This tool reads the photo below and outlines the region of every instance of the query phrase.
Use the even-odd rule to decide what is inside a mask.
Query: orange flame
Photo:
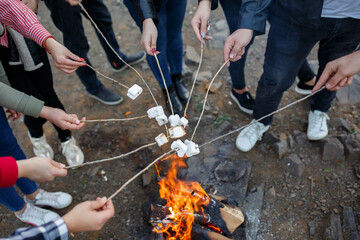
[[[172,220],[172,223],[164,224],[159,223],[154,229],[155,232],[165,234],[168,240],[191,240],[191,232],[194,221],[194,213],[199,213],[203,214],[203,206],[207,206],[209,203],[209,197],[198,182],[181,181],[177,179],[177,173],[178,169],[183,168],[187,166],[183,158],[178,157],[174,154],[171,167],[168,172],[166,177],[162,178],[159,183],[160,187],[160,197],[166,200],[167,202],[166,206],[169,207],[171,214],[168,218]]]

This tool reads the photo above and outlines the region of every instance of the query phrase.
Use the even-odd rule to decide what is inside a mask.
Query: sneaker
[[[124,100],[123,99],[119,94],[112,91],[104,86],[102,86],[93,94],[88,93],[90,97],[91,97],[107,105],[115,105],[120,103]]]
[[[52,159],[54,158],[54,154],[53,150],[49,144],[47,143],[46,138],[44,135],[39,138],[35,138],[31,137],[30,133],[28,131],[28,135],[30,139],[33,146],[33,150],[35,155],[39,157],[44,157]]]
[[[295,91],[300,94],[303,95],[307,95],[312,93],[312,88],[313,90],[314,85],[308,85],[301,81],[299,81],[297,85],[295,87]]]
[[[132,65],[140,62],[144,60],[146,56],[146,53],[143,51],[141,51],[134,54],[125,56],[123,59],[124,61],[130,65]],[[124,70],[129,66],[125,64],[121,61],[119,63],[113,62],[111,64],[112,67],[114,72],[120,72]]]
[[[232,99],[233,99],[240,109],[242,111],[248,114],[252,115],[254,106],[254,100],[250,93],[248,92],[244,92],[243,94],[239,94],[234,91],[234,89],[232,89],[230,95]]]
[[[255,145],[257,141],[260,141],[263,134],[264,133],[269,129],[269,126],[265,126],[265,125],[259,122],[255,122],[255,120],[253,120],[251,125],[243,129],[239,134],[236,140],[236,146],[239,150],[243,152],[247,152],[251,150]]]
[[[36,206],[42,207],[46,206],[47,207],[51,207],[57,209],[61,209],[66,207],[70,205],[72,201],[72,197],[70,194],[62,192],[48,192],[41,189],[39,189],[39,193],[36,196],[34,200],[30,200],[25,197],[24,196],[25,202],[26,202]]]
[[[83,163],[84,161],[84,155],[82,151],[76,143],[75,139],[72,136],[70,139],[66,141],[61,143],[62,153],[65,157],[69,166],[78,165]]]
[[[25,211],[19,215],[15,214],[17,218],[21,220],[21,221],[35,226],[39,226],[60,217],[58,214],[52,211],[40,208],[35,206],[30,203],[28,203],[27,202]]]
[[[316,110],[309,112],[308,121],[308,123],[307,136],[309,140],[318,140],[322,139],[328,135],[328,131],[327,122],[329,119],[328,115],[324,112]]]

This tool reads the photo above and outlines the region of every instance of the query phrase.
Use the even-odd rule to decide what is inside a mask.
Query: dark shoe
[[[134,54],[125,56],[123,59],[124,61],[130,65],[132,65],[140,62],[144,60],[146,56],[146,53],[143,51],[141,51]],[[120,72],[126,69],[128,66],[121,61],[119,63],[113,62],[111,64],[115,72]]]
[[[173,85],[168,88],[168,89],[172,105],[174,112],[174,114],[178,114],[178,115],[182,116],[184,110],[181,102],[180,101],[176,92]],[[170,112],[171,114],[171,107],[169,102],[168,99],[167,93],[165,89],[161,90],[163,91],[165,97],[165,101]]]
[[[104,86],[102,86],[93,94],[88,93],[90,97],[91,97],[107,105],[115,105],[120,103],[124,100],[123,99],[118,93],[112,91]]]
[[[240,94],[236,93],[232,88],[230,96],[232,96],[231,97],[239,107],[241,111],[242,111],[248,114],[252,115],[254,106],[254,100],[250,93],[249,92],[245,92],[242,94]]]
[[[178,74],[171,75],[171,77],[173,84],[175,87],[176,92],[178,96],[181,101],[186,103],[188,100],[190,94],[186,87],[184,86],[181,74],[182,73]]]
[[[313,90],[314,85],[308,85],[301,81],[298,81],[300,82],[296,85],[295,90],[298,93],[303,95],[307,95],[311,93],[312,93],[312,88]]]

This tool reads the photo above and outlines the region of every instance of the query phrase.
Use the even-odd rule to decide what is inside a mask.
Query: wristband
[[[52,36],[47,36],[44,41],[43,44],[43,46],[48,53],[51,54],[48,50],[47,46],[46,45],[46,41],[50,38],[55,39],[53,40],[57,40]]]

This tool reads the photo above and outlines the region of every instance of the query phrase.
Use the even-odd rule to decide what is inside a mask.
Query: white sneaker
[[[30,203],[28,203],[27,202],[25,211],[19,215],[15,214],[17,218],[24,222],[35,226],[39,226],[60,217],[58,214],[49,210],[43,209],[35,206]]]
[[[259,122],[255,122],[255,120],[252,120],[251,125],[243,129],[239,134],[236,140],[236,146],[239,150],[243,152],[247,152],[251,150],[255,145],[257,141],[261,140],[262,135],[269,129],[269,126],[265,126],[265,125]]]
[[[53,159],[54,155],[53,149],[51,147],[47,142],[44,134],[41,138],[35,138],[31,137],[30,133],[28,131],[28,134],[32,144],[33,144],[33,150],[35,155],[41,157],[46,157],[52,159]]]
[[[308,119],[308,123],[307,136],[309,140],[318,140],[322,139],[328,135],[328,131],[327,122],[329,119],[328,115],[324,112],[323,112],[317,110],[313,111],[310,111],[309,114]]]
[[[80,148],[78,147],[74,138],[72,136],[68,141],[64,142],[61,143],[62,151],[62,153],[65,157],[69,166],[82,164],[84,161],[84,155]]]
[[[25,197],[25,201],[28,203],[38,206],[46,206],[51,207],[57,209],[61,209],[66,207],[70,205],[72,201],[72,197],[70,194],[62,192],[47,192],[39,188],[39,192],[36,196],[34,200],[30,200]]]

